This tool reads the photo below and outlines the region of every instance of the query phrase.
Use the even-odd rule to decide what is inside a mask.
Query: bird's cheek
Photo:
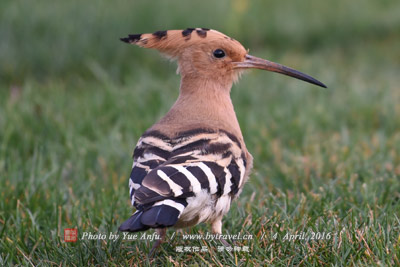
[[[201,60],[196,60],[192,65],[194,69],[198,74],[205,75],[212,75],[215,71],[214,67],[213,65]]]

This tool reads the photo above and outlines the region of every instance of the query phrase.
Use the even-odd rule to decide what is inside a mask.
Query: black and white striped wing
[[[189,214],[186,219],[191,221],[195,217],[202,221],[208,220],[210,216],[218,216],[225,214],[229,210],[231,199],[238,195],[243,183],[246,165],[240,144],[223,132],[208,132],[174,140],[170,143],[165,142],[160,146],[161,139],[151,140],[144,138],[141,144],[139,140],[139,150],[135,150],[135,154],[142,155],[137,161],[133,169],[131,179],[131,192],[132,200],[138,211],[119,228],[123,231],[139,231],[151,228],[165,227],[174,225],[180,217]],[[149,147],[158,143],[157,149]],[[203,210],[208,210],[202,214],[197,214]],[[140,150],[143,145],[147,149]],[[171,153],[168,158],[167,152]]]
[[[148,136],[145,133],[139,140],[134,151],[133,156],[134,161],[129,181],[130,197],[132,205],[135,205],[134,192],[139,188],[140,188],[143,180],[146,175],[166,161],[167,161],[170,156],[172,149],[170,144],[164,140],[168,139],[164,136],[155,134]]]

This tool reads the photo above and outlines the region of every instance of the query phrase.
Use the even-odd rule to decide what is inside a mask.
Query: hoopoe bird
[[[229,211],[232,201],[239,196],[248,178],[252,166],[253,158],[246,148],[230,96],[232,84],[237,81],[243,71],[250,68],[262,69],[287,75],[322,87],[326,87],[323,83],[305,74],[282,65],[249,55],[246,49],[237,41],[217,31],[204,28],[188,28],[184,30],[159,31],[152,33],[131,35],[120,39],[127,43],[157,50],[169,57],[177,60],[181,80],[179,97],[168,113],[142,135],[138,142],[133,155],[134,161],[129,181],[131,203],[137,211],[119,227],[120,231],[135,232],[155,228],[162,238],[152,248],[158,247],[165,235],[167,227],[183,228],[206,222],[211,224],[211,229],[214,234],[222,234],[222,218]]]

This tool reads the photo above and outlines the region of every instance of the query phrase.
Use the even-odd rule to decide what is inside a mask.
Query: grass
[[[398,75],[400,58],[399,15],[400,5],[395,1],[338,1],[335,5],[312,0],[300,3],[237,0],[217,2],[206,1],[201,4],[183,4],[179,1],[160,2],[158,8],[144,1],[108,3],[102,0],[95,6],[75,1],[59,3],[19,1],[2,1],[0,11],[0,168],[0,265],[179,265],[400,265],[400,259],[400,79]],[[131,154],[139,136],[167,111],[177,96],[179,77],[174,74],[175,66],[153,52],[120,44],[117,39],[129,33],[188,27],[194,25],[218,29],[243,42],[252,54],[279,62],[313,75],[328,85],[327,91],[280,75],[257,71],[248,72],[233,89],[232,97],[247,145],[255,160],[253,173],[242,194],[225,217],[223,228],[229,234],[251,234],[255,239],[234,241],[237,247],[249,246],[249,252],[220,252],[216,241],[182,240],[182,232],[161,247],[154,259],[147,259],[151,241],[79,240],[75,243],[64,243],[62,229],[76,227],[80,232],[114,233],[121,222],[130,215],[127,180],[132,163]],[[285,240],[285,234],[330,233],[331,238],[323,240]],[[177,246],[208,246],[209,252],[175,252]],[[200,225],[186,232],[205,234],[208,230],[207,225]]]

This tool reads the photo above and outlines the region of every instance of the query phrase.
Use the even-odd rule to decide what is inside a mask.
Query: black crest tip
[[[193,28],[188,28],[182,31],[182,36],[185,37],[190,36],[192,32],[192,31],[196,30]]]
[[[131,34],[130,33],[129,38],[131,42],[136,42],[140,40],[142,35],[143,34]]]
[[[142,34],[132,34],[128,35],[128,37],[122,38],[119,39],[122,41],[128,43],[134,43],[140,40]]]
[[[167,31],[156,31],[158,32],[154,32],[153,35],[160,39],[162,39],[162,38],[167,36]]]
[[[196,31],[199,37],[200,36],[201,38],[205,38],[207,35],[207,31],[203,30],[196,30]]]
[[[120,38],[120,40],[126,43],[130,43],[130,42],[129,38]]]

